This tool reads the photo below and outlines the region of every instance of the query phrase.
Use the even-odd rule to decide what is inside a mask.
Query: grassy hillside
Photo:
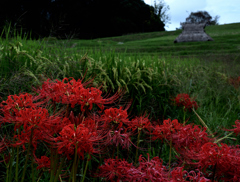
[[[79,40],[57,41],[57,45],[63,45],[71,50],[93,49],[110,50],[115,50],[116,52],[135,53],[143,55],[160,55],[182,56],[186,57],[192,56],[203,57],[209,59],[226,59],[239,59],[240,41],[240,23],[235,23],[233,24],[219,25],[213,26],[209,26],[205,28],[205,32],[212,37],[215,41],[205,42],[190,42],[180,43],[174,44],[173,42],[181,32],[181,30],[173,31],[144,33],[124,35],[123,36],[88,40]],[[52,43],[54,41],[48,41]]]

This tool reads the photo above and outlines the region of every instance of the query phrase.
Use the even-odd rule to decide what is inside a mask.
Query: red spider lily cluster
[[[164,120],[162,125],[157,125],[155,126],[153,131],[152,132],[152,140],[156,140],[159,139],[163,141],[166,140],[170,142],[171,141],[174,147],[177,151],[178,153],[182,153],[188,148],[190,148],[195,151],[199,151],[199,148],[204,144],[210,141],[213,141],[213,139],[208,137],[210,136],[206,132],[206,128],[202,129],[200,126],[191,124],[185,125],[184,125],[180,123],[176,119],[171,121],[169,118],[168,120]]]
[[[208,142],[201,147],[199,151],[194,151],[190,149],[186,151],[185,155],[187,160],[184,162],[195,165],[199,168],[206,174],[206,176],[212,177],[212,172],[209,171],[214,171],[214,172],[217,177],[217,181],[223,180],[224,181],[237,181],[240,179],[240,175],[239,171],[240,167],[240,149],[239,147],[235,147],[229,146],[226,144],[222,143],[219,145],[215,143],[209,142]]]
[[[171,121],[170,119],[164,121],[162,125],[158,125],[154,127],[153,131],[153,135],[152,139],[155,140],[159,139],[161,140],[165,140],[172,143],[173,148],[180,154],[178,157],[180,163],[181,161],[185,165],[190,166],[202,171],[205,175],[211,179],[214,171],[214,175],[216,176],[217,180],[229,181],[238,181],[235,179],[240,179],[240,149],[238,146],[234,147],[226,144],[218,144],[214,143],[215,139],[211,138],[206,132],[206,128],[202,128],[196,125],[189,124],[185,126],[176,120]]]
[[[102,93],[102,91],[94,87],[86,88],[85,87],[85,86],[90,83],[82,83],[82,80],[77,80],[77,81],[73,78],[65,78],[61,81],[57,80],[53,81],[49,79],[45,82],[43,84],[41,89],[37,90],[39,93],[38,99],[43,99],[46,101],[50,100],[53,102],[65,104],[70,104],[72,108],[74,108],[76,104],[81,106],[81,111],[85,111],[85,109],[91,110],[93,106],[93,104],[96,104],[102,111],[104,108],[104,104],[110,104],[117,100],[117,98],[120,96],[117,94],[109,98],[103,98]]]
[[[209,182],[212,180],[206,179],[200,171],[194,172],[196,171],[190,171],[189,173],[181,167],[177,167],[170,171],[164,166],[162,161],[159,157],[155,157],[150,160],[149,154],[147,153],[148,157],[147,159],[140,155],[139,158],[139,164],[137,167],[132,164],[127,162],[127,161],[116,158],[117,159],[105,159],[103,165],[99,167],[99,177],[104,177],[108,181],[114,182],[115,181],[123,181],[121,182],[133,181],[146,182],[144,181],[167,182],[185,182],[189,181],[194,182]]]
[[[184,93],[180,94],[178,94],[174,100],[177,106],[184,107],[184,110],[188,110],[190,111],[193,107],[196,111],[198,107],[198,106],[196,102],[197,101],[195,101],[191,98],[190,97],[188,94]]]
[[[25,165],[29,164],[28,159],[32,160],[31,166],[37,165],[36,169],[43,172],[47,171],[50,176],[50,181],[57,181],[58,178],[65,177],[69,181],[76,181],[78,171],[78,167],[83,160],[87,158],[86,167],[93,155],[97,162],[105,160],[103,164],[98,164],[91,173],[98,177],[108,181],[146,181],[159,182],[163,181],[178,182],[206,182],[215,180],[230,181],[237,182],[240,178],[240,148],[237,146],[229,146],[223,143],[219,144],[215,143],[217,139],[210,136],[207,132],[206,128],[192,124],[187,125],[179,123],[177,119],[171,120],[170,119],[164,120],[162,124],[153,124],[149,119],[147,114],[137,117],[128,116],[128,107],[111,107],[121,96],[123,92],[119,92],[110,97],[104,96],[100,88],[95,88],[90,86],[90,82],[82,83],[82,80],[76,80],[72,78],[66,78],[61,81],[48,79],[37,91],[37,95],[32,95],[28,93],[22,93],[8,96],[7,100],[0,103],[0,129],[8,127],[10,131],[9,135],[1,136],[0,147],[0,151],[2,158],[0,161],[6,163],[6,169],[9,170],[9,165],[15,165],[16,171],[18,162],[15,163],[13,154],[17,156],[17,161],[23,152],[26,157]],[[159,140],[171,147],[176,154],[177,161],[175,167],[169,163],[169,166],[165,165],[162,159],[157,156],[152,157],[147,153],[147,159],[142,155],[147,148],[139,147],[142,141],[148,141],[143,143],[151,143]],[[189,110],[193,108],[197,109],[199,105],[186,94],[179,94],[175,99],[176,104]],[[131,153],[131,149],[136,150],[135,164],[130,156],[127,160],[119,158],[120,151],[124,155]],[[237,119],[235,129],[228,129],[239,135],[240,122]],[[27,168],[23,168],[22,181],[24,181],[25,172]],[[137,154],[140,149],[144,149],[140,156]],[[82,179],[84,181],[86,173],[84,172]],[[14,153],[9,153],[9,151],[14,151]],[[137,145],[133,144],[136,140]]]
[[[168,173],[166,169],[162,164],[162,162],[158,157],[154,157],[151,161],[149,158],[149,153],[148,155],[148,160],[147,160],[143,157],[140,154],[139,159],[139,165],[140,166],[136,167],[131,163],[129,163],[124,160],[118,159],[109,159],[105,160],[103,165],[99,167],[100,171],[99,172],[99,176],[102,177],[106,177],[107,175],[107,180],[112,181],[168,181]]]
[[[77,153],[80,158],[84,160],[84,154],[86,153],[90,154],[98,152],[94,150],[93,144],[94,142],[98,142],[100,139],[97,133],[98,132],[94,132],[90,129],[82,124],[75,126],[74,124],[70,124],[68,125],[67,125],[60,131],[59,136],[55,138],[56,145],[58,150],[57,150],[59,154],[63,154],[67,156],[69,159],[74,153],[75,149],[77,149]]]

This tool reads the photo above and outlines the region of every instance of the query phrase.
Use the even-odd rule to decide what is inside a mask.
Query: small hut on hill
[[[183,31],[182,32],[174,41],[174,43],[183,42],[203,41],[213,41],[213,40],[210,36],[205,33],[204,29],[206,25],[206,23],[201,23],[199,24],[182,24]]]

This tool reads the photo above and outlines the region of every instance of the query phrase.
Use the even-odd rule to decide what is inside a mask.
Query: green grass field
[[[117,52],[136,53],[142,55],[152,55],[163,56],[169,55],[173,56],[188,57],[194,56],[200,58],[210,59],[211,60],[224,58],[232,59],[236,58],[239,59],[240,41],[240,23],[235,23],[233,24],[221,25],[213,26],[209,26],[205,28],[205,32],[212,37],[215,41],[205,42],[196,42],[180,43],[174,44],[173,42],[181,32],[180,30],[176,31],[160,32],[143,33],[135,34],[131,34],[118,37],[105,38],[90,40],[78,40],[60,41],[67,47],[71,49],[79,50],[84,49],[92,49],[103,50],[107,51],[110,50],[114,50]]]

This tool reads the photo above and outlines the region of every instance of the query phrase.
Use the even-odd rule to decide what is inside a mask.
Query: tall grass
[[[220,123],[223,128],[233,124],[235,120],[239,118],[239,90],[228,83],[229,76],[238,76],[238,69],[240,65],[231,63],[234,68],[233,70],[229,63],[221,62],[209,62],[194,58],[179,58],[168,56],[164,57],[150,56],[139,56],[136,54],[117,53],[113,51],[105,52],[97,49],[93,49],[87,52],[85,50],[73,51],[65,50],[64,47],[54,46],[57,42],[57,39],[50,43],[45,40],[29,40],[17,38],[14,41],[9,41],[1,39],[2,44],[1,55],[1,91],[1,96],[5,99],[7,95],[25,91],[29,91],[34,87],[40,86],[42,82],[48,78],[55,79],[63,79],[64,77],[83,78],[85,73],[85,79],[94,78],[94,82],[95,86],[102,86],[104,91],[113,92],[120,88],[124,89],[126,93],[124,97],[125,101],[132,102],[130,112],[139,115],[145,113],[149,114],[154,120],[172,118],[178,118],[180,114],[169,100],[169,98],[173,98],[179,93],[187,93],[196,98],[200,106],[199,111],[201,115],[209,124],[212,129]]]

